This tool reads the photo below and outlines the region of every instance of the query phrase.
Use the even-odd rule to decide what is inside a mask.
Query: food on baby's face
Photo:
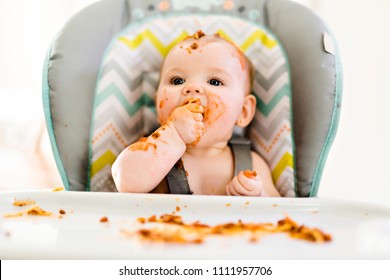
[[[192,35],[187,36],[184,40],[191,39],[189,38],[198,39],[202,37],[207,35],[201,30],[199,30],[197,31]]]
[[[203,120],[206,126],[210,127],[214,125],[217,121],[227,110],[226,106],[222,101],[220,97],[217,94],[209,93],[208,98],[208,104],[203,115],[204,115],[204,120]]]

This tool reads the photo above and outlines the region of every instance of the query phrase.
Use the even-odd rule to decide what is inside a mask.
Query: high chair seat
[[[275,184],[282,196],[316,196],[327,154],[336,132],[340,107],[342,73],[336,43],[330,31],[319,17],[307,8],[286,0],[252,1],[203,1],[196,6],[190,1],[151,1],[103,0],[85,9],[72,18],[56,38],[48,52],[44,70],[43,95],[46,120],[56,161],[65,186],[68,190],[116,191],[110,171],[111,165],[121,150],[157,127],[154,98],[159,76],[159,68],[170,47],[187,35],[201,29],[207,34],[218,33],[242,48],[254,64],[256,71],[253,93],[258,101],[256,116],[248,131],[241,132],[252,139],[252,148],[264,157],[270,167]]]

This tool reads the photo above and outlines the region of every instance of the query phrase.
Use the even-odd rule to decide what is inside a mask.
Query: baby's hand
[[[241,196],[269,196],[263,187],[263,182],[260,178],[255,171],[245,170],[247,171],[240,171],[237,176],[234,177],[230,183],[226,186],[226,191],[228,195]]]
[[[173,125],[176,130],[182,139],[186,144],[190,144],[199,141],[203,135],[205,130],[203,120],[204,107],[202,106],[199,98],[194,98],[185,101],[183,105],[175,109],[170,116],[167,122],[168,125]]]

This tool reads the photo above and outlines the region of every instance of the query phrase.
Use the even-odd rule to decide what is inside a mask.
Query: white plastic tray
[[[35,191],[37,192],[0,192],[0,259],[373,259],[390,259],[390,208],[342,200],[318,198],[262,198],[215,196],[184,196],[174,195],[62,192]],[[152,215],[170,214],[175,211],[184,221],[189,223],[197,221],[211,225],[228,222],[237,222],[239,218],[244,222],[276,222],[284,218],[284,212],[298,223],[311,227],[316,227],[332,235],[333,241],[322,244],[293,239],[284,234],[270,234],[253,243],[244,236],[220,236],[207,238],[203,244],[175,244],[147,243],[125,235],[120,231],[134,228],[137,217],[148,217]],[[16,207],[12,205],[15,200],[31,199],[44,209],[55,214],[49,217],[39,216],[25,216],[5,219],[4,214],[14,213],[28,208],[30,206]],[[66,212],[62,219],[58,218],[60,208]],[[105,216],[110,220],[106,223],[101,223],[100,219]],[[178,205],[181,211],[176,211]]]

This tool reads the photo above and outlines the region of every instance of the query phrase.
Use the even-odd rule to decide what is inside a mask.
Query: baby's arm
[[[138,142],[134,143],[121,152],[112,167],[112,175],[118,191],[123,192],[146,193],[151,191],[160,183],[170,170],[175,163],[179,160],[186,150],[186,145],[199,140],[204,132],[203,118],[202,114],[204,109],[200,104],[195,101],[176,108],[173,112],[165,125],[162,126],[147,138],[141,138]]]
[[[252,152],[253,168],[254,171],[240,171],[238,175],[233,178],[231,182],[227,185],[226,189],[227,195],[246,196],[280,196],[279,192],[278,192],[273,183],[271,175],[269,168],[264,160],[256,153]]]

